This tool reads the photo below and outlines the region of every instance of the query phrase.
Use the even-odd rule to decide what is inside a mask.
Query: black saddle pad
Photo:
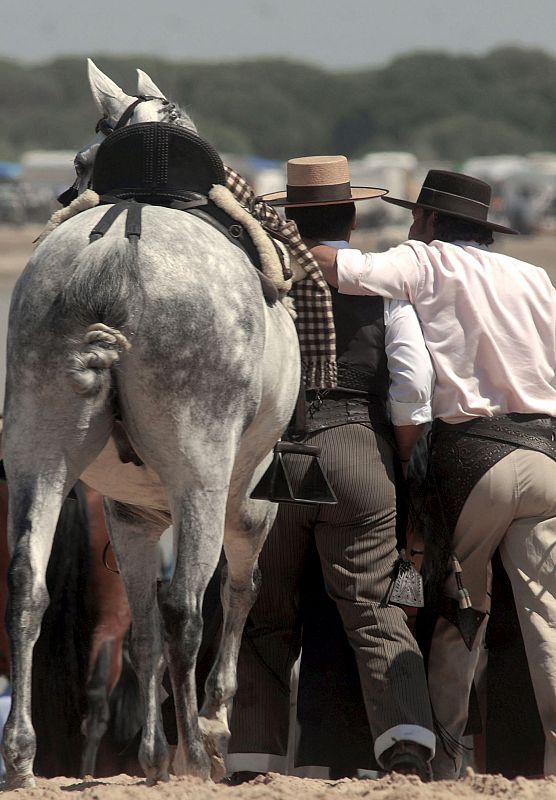
[[[226,180],[224,165],[219,155],[210,144],[188,129],[165,123],[152,122],[135,124],[113,132],[100,144],[95,160],[92,179],[92,188],[100,195],[110,195],[122,199],[137,198],[153,198],[185,200],[194,192],[206,196],[214,184],[225,184]]]

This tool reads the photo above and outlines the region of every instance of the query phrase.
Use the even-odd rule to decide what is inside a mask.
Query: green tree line
[[[269,59],[208,64],[166,61],[142,56],[119,58],[93,54],[94,62],[130,94],[135,92],[137,66],[147,71],[168,97],[189,111],[201,134],[222,151],[282,160],[303,153],[343,153],[353,158],[376,150],[408,150],[423,159],[440,158],[457,162],[471,156],[556,150],[556,59],[541,51],[513,47],[497,49],[484,56],[451,55],[443,52],[426,52],[403,56],[380,68],[334,72],[292,61]],[[0,58],[0,105],[3,114],[0,129],[0,160],[16,160],[28,149],[77,149],[92,138],[97,114],[89,91],[85,58],[65,58],[34,66]]]

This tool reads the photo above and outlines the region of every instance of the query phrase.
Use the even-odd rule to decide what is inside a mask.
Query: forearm
[[[395,425],[393,426],[399,457],[404,465],[408,463],[415,444],[420,437],[426,425],[422,424],[420,425]]]

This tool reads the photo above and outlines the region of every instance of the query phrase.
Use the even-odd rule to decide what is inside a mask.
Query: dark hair
[[[479,244],[490,245],[494,241],[492,231],[488,228],[480,224],[438,212],[434,227],[434,237],[440,241],[451,242],[459,240],[466,241],[474,241]],[[429,210],[428,213],[435,213]]]
[[[308,238],[319,240],[348,240],[356,211],[354,202],[335,204],[289,208],[285,209],[286,217],[295,221],[301,235]]]

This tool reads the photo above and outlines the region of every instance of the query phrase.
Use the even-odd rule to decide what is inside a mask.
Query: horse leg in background
[[[164,668],[162,637],[157,600],[157,584],[159,557],[158,543],[165,526],[154,517],[150,518],[147,511],[131,507],[106,498],[105,506],[110,537],[122,579],[127,592],[132,619],[130,657],[138,678],[144,710],[144,722],[139,754],[139,760],[148,785],[169,780],[169,751],[163,728],[160,704],[160,691]]]
[[[87,711],[82,723],[81,730],[85,739],[82,754],[80,772],[81,778],[92,777],[96,774],[97,755],[100,743],[108,727],[110,717],[108,684],[109,684],[110,667],[114,642],[106,639],[96,651],[96,656],[92,664],[92,669],[88,675],[86,691],[87,703]]]
[[[89,517],[91,560],[90,573],[94,607],[94,627],[89,660],[87,690],[87,712],[82,725],[85,742],[82,755],[81,776],[94,775],[100,742],[106,731],[110,717],[109,697],[121,674],[123,641],[131,620],[128,601],[122,579],[118,572],[109,570],[104,562],[104,552],[109,539],[105,521],[102,495],[86,487]]]

